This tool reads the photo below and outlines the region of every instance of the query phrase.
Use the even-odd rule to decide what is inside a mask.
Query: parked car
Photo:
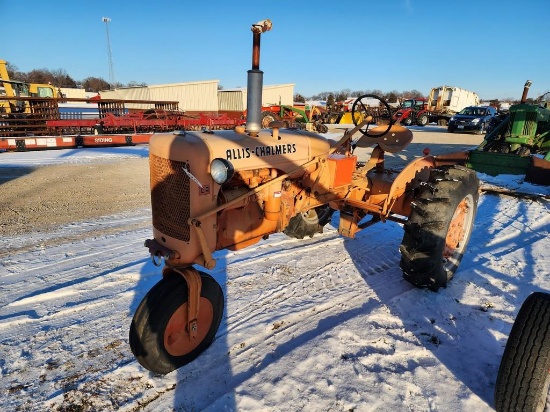
[[[451,117],[448,124],[448,132],[461,131],[475,132],[481,134],[485,132],[490,121],[496,116],[497,112],[495,108],[488,106],[468,106],[460,111],[459,113]]]

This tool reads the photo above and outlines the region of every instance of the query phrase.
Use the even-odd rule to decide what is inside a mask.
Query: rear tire
[[[400,265],[405,279],[417,287],[426,288],[436,291],[441,287],[445,287],[456,271],[464,254],[472,231],[477,209],[479,182],[475,171],[459,166],[452,166],[432,170],[428,183],[422,186],[411,206],[411,214],[404,226],[405,233],[400,247],[401,255]]]
[[[407,117],[407,118],[401,121],[401,124],[405,126],[410,126],[412,125],[412,121],[410,117]]]
[[[425,126],[427,125],[429,120],[427,115],[421,115],[418,120],[417,123],[418,126]]]
[[[291,218],[289,223],[284,232],[287,236],[302,239],[307,236],[311,238],[317,233],[323,233],[323,227],[329,222],[334,210],[327,205],[324,205],[298,214]]]
[[[187,316],[188,289],[187,284],[182,275],[175,273],[168,274],[149,291],[138,307],[131,323],[129,338],[131,350],[140,364],[150,371],[161,374],[166,374],[190,362],[200,355],[213,341],[222,317],[224,306],[223,293],[218,283],[210,275],[200,272],[202,284],[198,321],[199,326],[197,340],[191,341],[185,324],[183,328],[177,328],[179,321]]]
[[[543,411],[547,402],[550,378],[550,293],[535,292],[528,297],[522,305],[511,330],[503,355],[498,373],[495,388],[495,407],[497,412],[514,411],[532,412],[537,411]]]

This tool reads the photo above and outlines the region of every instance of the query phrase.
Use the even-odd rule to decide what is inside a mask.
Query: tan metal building
[[[266,106],[275,104],[292,105],[294,97],[294,88],[295,84],[283,84],[279,85],[264,85],[262,95],[262,105]],[[230,89],[218,91],[218,111],[243,111],[246,109],[247,99],[247,88],[240,88],[238,89]]]
[[[216,112],[236,111],[241,112],[246,109],[247,97],[247,88],[218,90],[219,80],[202,81],[137,87],[119,88],[112,90],[101,91],[101,97],[105,99],[136,100],[177,101],[179,105],[179,109],[188,112]],[[264,85],[262,96],[262,105],[278,104],[293,105],[294,84],[282,84],[280,85]],[[132,109],[149,109],[150,105],[127,104],[126,107]]]
[[[86,92],[85,89],[79,88],[66,88],[60,87],[62,88],[59,88],[64,98],[72,98],[85,99],[89,93]]]
[[[157,85],[153,85],[138,87],[118,88],[114,90],[101,91],[101,97],[105,99],[136,100],[177,101],[179,109],[188,112],[218,112],[218,100],[217,95],[219,80],[210,80],[208,81],[203,81]],[[147,109],[150,105],[146,105],[128,104],[126,108],[139,109]]]

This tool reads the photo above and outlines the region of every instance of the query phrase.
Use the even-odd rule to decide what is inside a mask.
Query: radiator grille
[[[512,112],[510,116],[510,120],[507,129],[506,136],[525,136],[534,137],[537,132],[537,112]]]
[[[190,180],[183,169],[188,163],[169,160],[154,155],[150,155],[150,171],[151,193],[152,215],[153,226],[158,230],[168,236],[184,241],[190,241],[190,227],[187,222],[190,215]]]
[[[535,112],[528,112],[526,115],[526,119],[523,132],[523,135],[529,136],[533,136],[534,137],[536,133],[537,123],[537,113]]]

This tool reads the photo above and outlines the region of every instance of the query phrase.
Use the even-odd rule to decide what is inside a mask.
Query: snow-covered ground
[[[215,254],[219,265],[209,273],[222,285],[226,298],[226,311],[213,345],[194,362],[165,376],[154,375],[141,367],[134,358],[128,345],[128,330],[135,309],[148,290],[160,279],[161,270],[150,262],[143,240],[151,237],[150,209],[71,224],[51,232],[0,239],[0,410],[20,410],[225,411],[492,411],[494,385],[500,360],[513,320],[523,301],[532,291],[550,291],[550,218],[548,198],[528,199],[482,194],[473,235],[459,271],[448,287],[436,293],[414,288],[401,277],[398,248],[403,234],[399,224],[389,222],[372,226],[350,240],[339,236],[336,229],[337,214],[321,235],[303,241],[280,234],[237,252],[221,251]],[[143,156],[146,146],[132,148],[59,151],[12,154],[0,160],[0,166],[104,161],[107,156]],[[516,178],[506,176],[489,182],[549,194],[548,189],[519,183]],[[55,240],[46,247],[43,239]]]

